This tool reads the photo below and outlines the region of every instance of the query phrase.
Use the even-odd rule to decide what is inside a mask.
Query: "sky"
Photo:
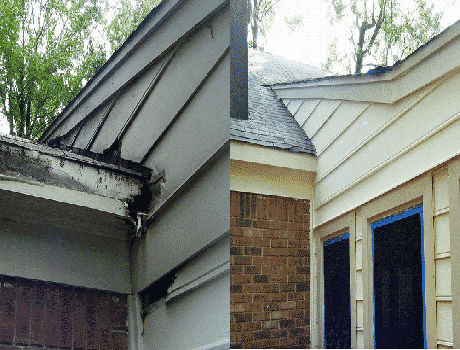
[[[328,14],[330,1],[324,0],[281,0],[277,5],[275,18],[266,38],[262,38],[261,43],[265,51],[280,56],[317,67],[321,68],[325,62],[327,55],[327,50],[330,43],[339,33],[348,35],[349,31],[348,27],[338,25],[330,26],[330,18]],[[435,7],[435,11],[444,13],[441,22],[441,31],[460,19],[460,0],[434,0]],[[284,16],[290,17],[301,14],[302,18],[303,26],[292,32],[285,23]],[[345,74],[345,70],[338,70],[334,73]]]
[[[338,33],[348,32],[347,27],[338,25],[331,26],[328,14],[330,1],[326,0],[280,0],[276,9],[276,15],[273,23],[265,38],[260,38],[259,41],[267,52],[293,60],[321,68],[324,64],[327,56],[327,50],[330,43]],[[444,13],[441,23],[442,30],[460,19],[460,0],[434,0],[436,11]],[[290,17],[297,15],[301,15],[303,25],[294,31],[291,31],[284,20],[285,16]],[[5,119],[0,116],[0,133],[9,133],[8,126]],[[345,74],[347,71],[338,69],[334,73]]]

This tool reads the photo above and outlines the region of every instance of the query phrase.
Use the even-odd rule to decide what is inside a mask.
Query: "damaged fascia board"
[[[141,187],[147,179],[144,174],[112,164],[102,162],[66,151],[55,149],[29,141],[9,136],[0,135],[0,189],[23,193],[30,195],[109,212],[122,216],[127,216],[127,207],[123,204],[139,194]]]

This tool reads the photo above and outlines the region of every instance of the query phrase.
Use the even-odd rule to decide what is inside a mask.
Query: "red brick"
[[[263,231],[263,236],[264,238],[275,239],[279,238],[279,230],[267,229]]]
[[[233,265],[252,265],[252,257],[248,256],[231,256],[231,260]]]
[[[286,301],[284,302],[280,302],[279,307],[281,310],[286,309],[291,309],[296,307],[296,302],[294,301]]]
[[[284,274],[280,274],[278,275],[270,275],[270,282],[273,283],[286,283],[288,275]]]
[[[262,323],[262,329],[270,329],[279,328],[279,321],[273,320],[275,321],[267,321]]]
[[[252,320],[252,314],[248,313],[233,313],[234,318],[236,323],[244,323],[251,322]]]
[[[304,224],[303,223],[293,222],[289,222],[288,225],[288,230],[291,231],[299,231],[303,230],[304,226],[303,226]]]
[[[270,247],[271,241],[271,239],[269,238],[255,238],[254,241],[254,246],[257,247]]]
[[[296,266],[301,265],[302,260],[301,259],[303,258],[295,257],[290,257],[289,256],[287,265],[292,266]]]
[[[271,333],[273,338],[286,338],[288,335],[288,331],[285,329],[273,329]]]
[[[295,240],[290,239],[289,241],[288,239],[288,247],[291,248],[302,248],[302,246],[301,241]]]
[[[230,312],[242,312],[247,311],[244,303],[231,303],[230,306]]]
[[[244,254],[247,255],[258,255],[258,256],[262,255],[262,248],[256,247],[245,247],[244,250]]]
[[[289,275],[288,278],[288,282],[294,282],[292,283],[299,282],[305,282],[305,275],[299,274],[295,274],[293,275]]]
[[[249,312],[255,313],[259,313],[263,311],[262,308],[262,303],[246,303],[240,305],[244,305],[244,311]]]
[[[246,293],[261,293],[263,292],[263,288],[264,284],[248,284],[243,286],[243,292]]]
[[[270,221],[270,228],[276,230],[287,230],[288,226],[288,222],[282,221]]]
[[[263,303],[263,311],[266,312],[275,311],[279,310],[279,303],[277,302],[272,302],[268,303]]]
[[[280,285],[271,283],[272,284],[261,284],[263,285],[262,289],[262,293],[266,293],[279,292],[279,286]]]
[[[270,222],[266,220],[253,220],[252,224],[254,228],[270,229]]]
[[[274,302],[286,301],[287,299],[287,294],[285,293],[274,293],[270,295],[271,301]]]
[[[262,274],[267,274],[269,275],[278,274],[282,272],[280,266],[276,266],[270,265],[268,266],[262,266],[261,268],[262,270]]]
[[[280,284],[280,291],[282,292],[286,292],[295,291],[295,284],[291,283],[288,283],[284,284]]]
[[[287,246],[287,240],[283,239],[272,239],[271,242],[271,247],[274,248],[286,248]]]
[[[233,332],[240,332],[242,328],[241,325],[241,323],[231,323],[230,326],[230,331]]]
[[[231,265],[230,268],[230,274],[242,274],[243,272],[243,266],[239,265],[240,266]]]
[[[293,236],[292,239],[300,240],[301,241],[305,241],[309,239],[309,231],[307,230],[301,230],[297,231],[292,231]]]
[[[237,303],[251,303],[252,301],[252,294],[246,294],[234,293],[236,294],[232,294],[231,297],[232,302]]]
[[[268,312],[259,312],[257,313],[253,313],[253,321],[265,321],[270,320],[270,313]]]
[[[243,332],[248,331],[253,331],[260,330],[261,328],[261,322],[257,321],[258,322],[248,322],[242,323],[242,330]]]
[[[244,253],[244,247],[230,247],[230,255],[243,255]]]
[[[252,276],[248,275],[231,275],[231,284],[236,285],[243,284],[252,283]]]
[[[288,300],[296,300],[294,301],[304,300],[305,298],[305,292],[289,292],[288,295]]]
[[[230,332],[230,341],[233,342],[239,342],[243,341],[243,333],[241,332]]]
[[[240,192],[230,191],[230,216],[232,216],[236,217],[240,215]]]
[[[303,317],[297,318],[295,320],[295,326],[298,327],[308,327],[310,324],[309,316],[305,316],[307,317]]]
[[[287,258],[285,257],[270,257],[270,265],[282,266],[286,266],[287,264]]]
[[[300,309],[309,308],[310,304],[310,301],[309,300],[306,300],[302,301],[297,301],[297,308]]]
[[[244,274],[261,274],[261,271],[262,267],[258,266],[244,266]]]
[[[254,258],[253,256],[253,265],[256,266],[270,265],[270,258],[268,257],[259,257],[255,256]]]
[[[301,247],[301,248],[305,248],[309,249],[310,245],[310,243],[308,239],[302,239],[301,241],[300,239]]]
[[[231,237],[232,239],[231,245],[234,246],[253,246],[253,239],[250,237]],[[231,235],[232,236],[233,236],[232,232]]]
[[[304,316],[305,314],[305,309],[293,309],[288,311],[288,318],[297,319]],[[297,327],[297,323],[296,321],[296,325]]]
[[[266,339],[262,340],[257,340],[249,342],[245,344],[245,348],[254,349],[274,349],[279,348],[279,341],[275,339]]]
[[[269,302],[270,300],[270,295],[268,294],[257,294],[253,295],[253,301],[256,302]]]
[[[256,199],[256,210],[255,217],[258,219],[267,220],[268,218],[268,198],[263,196],[257,196]]]
[[[308,265],[304,266],[297,266],[296,269],[296,273],[301,274],[307,275],[307,277],[310,273],[310,266]]]

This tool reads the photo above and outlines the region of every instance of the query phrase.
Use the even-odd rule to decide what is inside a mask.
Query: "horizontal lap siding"
[[[372,104],[366,108],[362,104],[363,112],[351,106],[358,106],[356,102],[344,101],[314,137],[313,142],[321,140],[318,150],[318,169],[315,199],[318,214],[316,224],[319,225],[372,199],[455,156],[460,153],[460,149],[453,141],[460,127],[460,102],[456,97],[459,91],[460,74],[438,81],[407,97],[394,105],[380,104]],[[344,118],[341,112],[347,108],[353,118]],[[305,128],[307,135],[316,130]],[[344,130],[336,139],[337,129]],[[330,102],[322,101],[315,110],[320,110],[321,104]],[[301,107],[297,113],[303,112]]]
[[[231,191],[231,198],[231,305],[231,330],[230,337],[232,348],[310,348],[310,296],[309,201],[276,196],[271,196]]]
[[[126,296],[81,288],[5,276],[0,276],[0,350],[7,350],[30,349],[26,346],[50,348],[85,350],[101,350],[105,349],[128,350],[127,307]]]

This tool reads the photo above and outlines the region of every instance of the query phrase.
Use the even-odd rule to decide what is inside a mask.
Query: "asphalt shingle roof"
[[[286,59],[260,51],[249,49],[248,62],[248,103],[249,115],[247,120],[231,119],[230,124],[230,139],[286,150],[292,152],[316,155],[315,147],[284,104],[276,95],[269,86],[276,83],[283,83],[305,79],[317,78],[331,75],[330,72]]]

